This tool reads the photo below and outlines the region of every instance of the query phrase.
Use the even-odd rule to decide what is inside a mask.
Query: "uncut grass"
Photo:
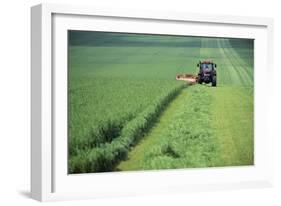
[[[115,138],[112,142],[103,144],[103,145],[95,149],[91,148],[81,151],[75,156],[71,158],[69,162],[70,168],[70,173],[79,173],[100,172],[104,172],[113,171],[117,163],[126,157],[130,149],[130,147],[135,145],[138,141],[151,127],[156,120],[159,115],[166,107],[180,92],[187,85],[182,85],[169,92],[164,96],[160,98],[157,102],[151,104],[147,109],[142,112],[135,118],[127,124],[124,127],[120,132],[119,136]]]
[[[153,102],[157,100],[168,92],[182,85],[177,82],[174,84],[168,81],[161,81],[161,86],[157,85],[157,81],[124,81],[115,79],[111,81],[110,80],[101,80],[92,78],[88,85],[70,91],[70,107],[69,114],[70,123],[69,134],[71,137],[69,142],[70,144],[70,149],[69,151],[71,155],[76,155],[82,150],[98,146],[113,139],[118,136],[123,126],[129,121],[136,117],[137,114],[141,112]]]

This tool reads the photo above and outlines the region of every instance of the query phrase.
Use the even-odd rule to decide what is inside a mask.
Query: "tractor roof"
[[[203,60],[205,61],[201,61],[201,63],[206,64],[212,64],[214,62],[211,60]]]

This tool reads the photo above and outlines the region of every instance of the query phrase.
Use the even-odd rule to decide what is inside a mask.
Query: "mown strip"
[[[229,59],[233,60],[234,64],[241,70],[244,72],[243,76],[246,80],[247,78],[247,83],[248,85],[253,83],[253,65],[251,65],[248,63],[246,63],[244,59],[242,54],[237,53],[237,47],[236,49],[231,46],[229,39],[228,41],[224,43],[229,46],[228,52],[229,54]],[[252,53],[253,53],[253,49],[252,52],[249,51],[246,53],[251,56],[254,54],[250,55]],[[240,50],[241,52],[241,49]]]
[[[223,41],[223,52],[226,57],[229,61],[231,66],[236,72],[237,73],[242,84],[243,85],[249,85],[250,82],[252,82],[252,80],[249,74],[249,73],[246,72],[246,68],[241,66],[238,60],[239,59],[234,58],[233,53],[235,52],[233,48],[232,47],[226,48],[228,44],[228,40],[224,40],[226,41]]]
[[[153,103],[145,110],[141,113],[134,119],[125,125],[120,134],[120,136],[114,139],[110,143],[106,143],[97,148],[81,151],[78,155],[74,156],[69,159],[69,173],[83,173],[104,172],[113,171],[117,163],[126,158],[131,146],[135,145],[139,139],[143,137],[147,131],[151,128],[161,113],[167,106],[180,92],[187,85],[180,85],[174,89],[169,92],[164,96],[157,101]]]
[[[219,87],[212,91],[212,95],[215,102],[212,105],[212,109],[214,121],[212,121],[212,125],[215,134],[219,143],[218,151],[221,161],[219,161],[217,166],[229,166],[252,165],[254,162],[254,142],[253,99],[253,94],[251,88],[243,87]]]

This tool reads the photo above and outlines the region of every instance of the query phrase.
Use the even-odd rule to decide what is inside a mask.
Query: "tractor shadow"
[[[221,87],[219,86],[218,85],[214,87],[210,84],[206,84],[202,83],[203,84],[197,84],[205,87],[215,88],[217,87]]]

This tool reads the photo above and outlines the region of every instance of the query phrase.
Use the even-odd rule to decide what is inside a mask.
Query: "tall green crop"
[[[120,132],[120,136],[113,140],[109,143],[106,143],[97,148],[80,151],[80,153],[74,157],[70,158],[69,165],[69,172],[72,173],[102,172],[111,171],[115,169],[116,164],[125,158],[131,146],[135,145],[139,139],[147,132],[156,120],[159,115],[165,108],[178,94],[186,85],[180,85],[169,92],[153,103],[142,112],[134,119],[127,123],[124,127]]]

